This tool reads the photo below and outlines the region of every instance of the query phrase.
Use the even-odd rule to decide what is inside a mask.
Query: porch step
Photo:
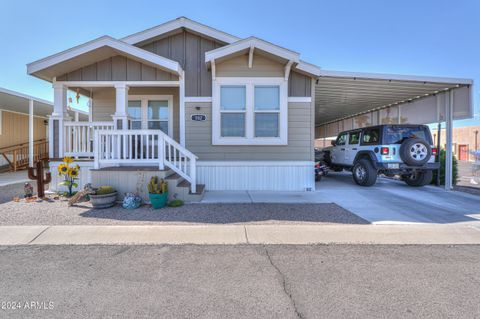
[[[202,200],[205,192],[205,185],[201,184],[197,184],[196,187],[196,192],[194,193],[191,192],[191,183],[186,180],[184,180],[177,184],[177,189],[180,194],[183,190],[183,197],[185,201],[192,202],[198,202]]]

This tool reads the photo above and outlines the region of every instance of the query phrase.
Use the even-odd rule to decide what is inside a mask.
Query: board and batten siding
[[[245,161],[249,160],[282,161],[313,161],[313,138],[312,134],[313,130],[313,109],[311,103],[288,103],[288,145],[263,146],[234,146],[212,145],[212,112],[211,103],[186,103],[186,148],[199,157],[199,161]],[[194,114],[206,114],[206,121],[193,121],[190,117]],[[200,106],[200,110],[196,109]]]
[[[89,65],[57,77],[57,81],[178,81],[178,76],[174,74],[165,71],[142,63],[126,57],[118,55]]]
[[[143,49],[178,62],[185,71],[185,92],[186,96],[211,96],[212,88],[212,83],[211,72],[207,67],[205,63],[205,52],[209,51],[224,45],[224,43],[211,39],[183,30],[163,38],[147,43],[143,43],[140,47]]]

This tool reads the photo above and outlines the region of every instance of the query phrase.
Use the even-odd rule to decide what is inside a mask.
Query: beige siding
[[[111,88],[102,88],[94,91],[93,96],[93,121],[112,121],[112,116],[115,112],[115,89]],[[175,140],[179,141],[179,90],[177,87],[167,88],[169,87],[161,88],[151,88],[131,87],[128,92],[129,95],[173,95],[173,135]]]
[[[217,160],[259,160],[280,161],[284,160],[307,161],[313,160],[313,149],[312,145],[313,141],[312,133],[313,129],[312,114],[313,111],[310,103],[289,103],[289,111],[288,120],[289,124],[288,133],[288,145],[284,146],[224,146],[212,145],[212,124],[211,103],[187,103],[186,108],[186,147],[191,151],[198,156],[200,161]],[[206,121],[200,122],[191,120],[191,114],[204,114],[208,117]],[[196,106],[200,106],[200,110],[196,110]]]
[[[252,69],[248,67],[248,54],[243,54],[216,64],[216,75],[219,77],[284,77],[284,65],[260,55],[254,54]]]
[[[2,113],[1,116],[2,124],[0,138],[0,148],[6,147],[18,144],[26,143],[28,142],[29,126],[29,118],[27,114],[23,114],[15,113],[4,111],[0,111]],[[46,130],[47,126],[43,122],[47,119],[39,118],[34,118],[34,140],[46,139]]]
[[[110,58],[91,64],[82,68],[63,75],[57,78],[58,81],[150,81],[167,80],[176,81],[178,80],[178,76],[165,71],[122,56],[115,56]]]
[[[92,93],[92,99],[93,121],[113,121],[112,116],[115,112],[115,88],[103,88],[101,89],[97,89]]]

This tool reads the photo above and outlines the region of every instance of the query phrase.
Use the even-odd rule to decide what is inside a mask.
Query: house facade
[[[195,195],[207,190],[287,190],[306,191],[314,189],[313,162],[315,80],[319,74],[320,68],[300,60],[300,54],[254,37],[241,39],[182,17],[150,29],[119,39],[105,36],[32,63],[28,64],[28,73],[52,83],[54,90],[54,110],[49,119],[50,155],[53,170],[64,155],[74,156],[81,167],[80,187],[86,182],[118,184],[120,188],[126,184],[140,184],[138,171],[146,172],[142,179],[160,171],[172,179],[173,186],[183,185],[183,189],[175,188],[173,192]],[[66,90],[76,90],[90,99],[92,122],[74,123],[66,111]],[[53,180],[51,188],[57,188]]]

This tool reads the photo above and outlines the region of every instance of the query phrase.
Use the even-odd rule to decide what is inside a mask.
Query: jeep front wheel
[[[358,185],[363,186],[371,186],[375,184],[377,179],[377,172],[370,161],[371,160],[365,159],[360,159],[354,166],[352,170],[354,180]]]
[[[404,176],[403,178],[406,184],[410,186],[417,187],[424,186],[430,183],[431,183],[433,176],[433,171],[431,170],[418,170],[413,173],[409,175]]]

